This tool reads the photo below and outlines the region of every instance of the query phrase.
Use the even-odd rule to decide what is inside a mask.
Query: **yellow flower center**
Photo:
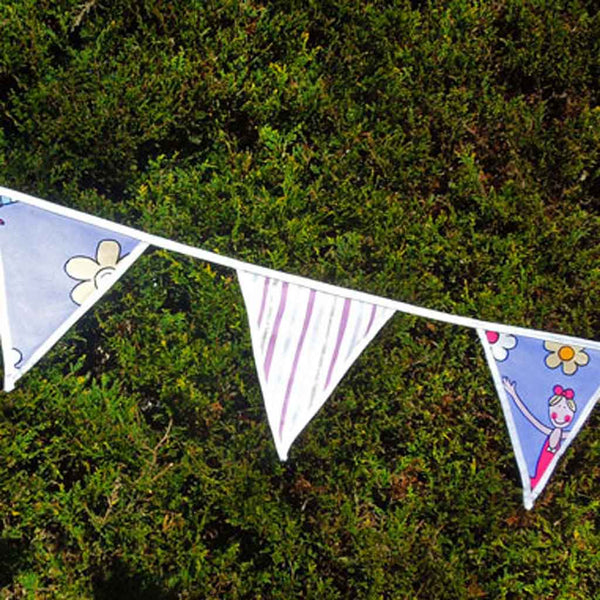
[[[558,354],[559,358],[563,361],[569,361],[573,359],[575,355],[575,352],[573,348],[569,346],[563,346],[559,349]]]

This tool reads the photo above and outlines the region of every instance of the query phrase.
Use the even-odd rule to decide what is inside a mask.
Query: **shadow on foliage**
[[[12,583],[20,568],[22,566],[23,558],[26,553],[26,545],[23,541],[19,540],[4,538],[0,538],[0,586],[6,586]]]
[[[105,575],[93,579],[93,599],[98,600],[167,600],[173,600],[177,597],[176,593],[166,590],[153,576],[146,573],[132,573],[126,565],[118,560]]]

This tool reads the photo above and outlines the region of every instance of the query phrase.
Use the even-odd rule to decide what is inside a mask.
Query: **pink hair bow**
[[[554,394],[557,395],[562,396],[568,399],[572,400],[574,397],[574,392],[573,390],[569,388],[565,389],[561,386],[559,385],[555,385],[553,389]]]

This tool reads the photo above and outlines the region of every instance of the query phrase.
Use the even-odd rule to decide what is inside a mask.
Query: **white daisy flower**
[[[495,332],[496,331],[486,331],[486,337],[493,355],[496,361],[501,362],[507,359],[510,350],[516,347],[517,343],[517,339],[514,335]]]
[[[65,265],[66,272],[72,278],[81,281],[72,290],[70,295],[73,302],[80,305],[93,293],[98,289],[106,289],[112,280],[119,262],[121,249],[119,243],[113,240],[103,240],[98,245],[95,259],[85,256],[76,256],[69,259]]]
[[[589,360],[589,356],[582,347],[573,345],[563,344],[557,342],[545,341],[544,346],[545,350],[549,352],[545,359],[546,366],[552,369],[562,366],[562,370],[565,375],[573,375],[579,368],[588,364]]]

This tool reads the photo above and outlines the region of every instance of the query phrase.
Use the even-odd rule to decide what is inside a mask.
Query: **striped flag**
[[[37,362],[64,334],[114,283],[133,263],[148,245],[134,238],[67,216],[32,206],[7,196],[0,196],[0,331],[4,371],[4,391],[13,389],[15,382]]]
[[[249,320],[255,361],[269,421],[279,456],[284,461],[292,443],[324,403],[349,368],[394,312],[390,308],[346,297],[341,288],[339,296],[282,280],[237,270]]]

